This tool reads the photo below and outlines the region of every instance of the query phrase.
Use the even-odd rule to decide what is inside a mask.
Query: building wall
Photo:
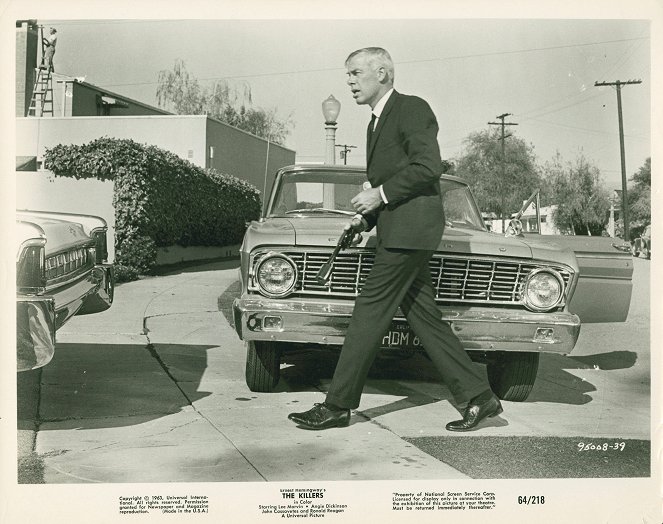
[[[34,24],[26,20],[20,22],[16,29],[16,117],[22,117],[26,115],[30,104],[35,78],[35,69],[37,65],[38,47],[39,43],[38,36],[38,27]]]
[[[66,112],[66,116],[103,116],[99,102],[99,96],[104,95],[116,99],[128,107],[112,106],[107,106],[110,111],[110,116],[137,116],[160,115],[170,115],[171,113],[115,94],[93,85],[80,82],[70,82],[68,89],[69,100],[66,103],[71,105]]]
[[[273,143],[268,143],[263,139],[237,129],[208,117],[207,122],[207,167],[211,167],[219,172],[234,175],[246,180],[258,188],[262,193],[266,185],[265,195],[269,195],[276,171],[281,167],[295,163],[295,152]],[[210,149],[213,148],[213,157]]]
[[[40,118],[30,117],[17,119],[16,156],[37,156],[38,161],[42,161],[45,150],[59,144],[83,144],[104,136],[123,139],[131,139],[142,144],[154,145],[167,150],[201,167],[205,167],[205,116],[115,117],[80,117],[74,118],[48,117]]]

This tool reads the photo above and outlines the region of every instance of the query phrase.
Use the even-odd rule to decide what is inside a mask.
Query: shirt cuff
[[[381,184],[378,189],[379,189],[382,200],[384,204],[388,204],[388,201],[384,192],[383,187]]]

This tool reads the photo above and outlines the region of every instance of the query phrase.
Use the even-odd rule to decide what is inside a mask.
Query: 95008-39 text
[[[624,451],[626,444],[625,442],[616,442],[610,443],[606,442],[602,443],[584,442],[578,442],[577,447],[579,452],[588,451]]]

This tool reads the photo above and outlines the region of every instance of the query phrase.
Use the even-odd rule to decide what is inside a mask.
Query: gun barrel
[[[341,249],[341,244],[339,243],[334,250],[332,254],[329,258],[321,267],[317,273],[315,278],[317,283],[320,285],[326,286],[329,282],[331,275],[334,261]]]
[[[345,246],[348,235],[353,235],[352,230],[344,231],[339,239],[335,248],[328,260],[323,264],[317,273],[315,278],[318,285],[327,286],[330,280],[334,262],[338,254]]]

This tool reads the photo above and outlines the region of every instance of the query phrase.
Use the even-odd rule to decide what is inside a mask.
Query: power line
[[[612,136],[614,133],[607,131],[603,131],[595,129],[586,128],[553,122],[541,119],[534,118],[530,118],[526,121],[532,121],[557,127],[576,130],[597,135],[601,135]],[[649,140],[649,137],[644,136],[640,135],[629,134],[625,134],[625,137],[632,139],[641,140]]]
[[[603,95],[600,93],[595,95],[561,106],[546,112],[542,112],[548,107],[552,107],[559,103],[564,101],[564,99],[561,99],[537,110],[533,110],[528,113],[519,114],[520,117],[526,119],[531,119],[538,118],[570,108],[590,101]]]
[[[439,57],[427,59],[419,59],[399,61],[395,62],[395,65],[400,65],[422,63],[438,62],[504,55],[509,55],[523,53],[528,53],[571,48],[627,42],[641,40],[647,40],[646,36],[634,38],[574,44],[515,50],[451,56],[449,57]],[[291,75],[326,72],[339,71],[343,69],[338,67],[331,68],[322,68],[286,71],[280,72],[260,73],[241,75],[232,75],[202,78],[198,79],[199,81],[232,80],[239,79]],[[140,85],[154,85],[159,82],[151,81],[149,82],[141,82],[114,84],[106,84],[106,87],[131,86]]]
[[[608,66],[604,74],[599,76],[608,77],[612,76],[613,72],[620,67],[631,58],[639,46],[648,38],[644,36],[640,38],[633,38],[634,42],[622,55],[620,59]],[[526,117],[531,114],[546,110],[550,107],[554,107],[556,104],[570,100],[567,98],[562,98],[538,108],[532,109],[524,113],[518,114],[521,118]],[[585,100],[581,100],[575,104],[556,109],[544,114],[537,114],[536,117],[544,116],[553,112],[556,112],[593,99],[601,95],[594,96]],[[573,97],[578,96],[581,97],[587,93],[583,91]],[[640,76],[645,76],[641,74]]]

